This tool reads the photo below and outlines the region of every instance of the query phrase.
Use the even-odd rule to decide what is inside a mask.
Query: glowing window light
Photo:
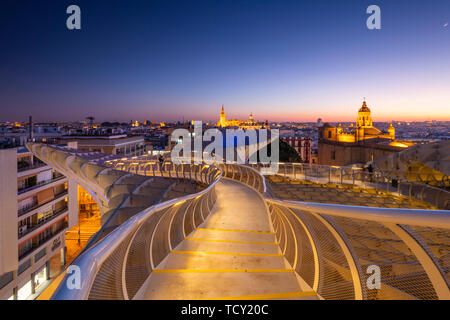
[[[18,300],[26,300],[32,293],[32,284],[30,279],[24,286],[22,286],[18,291],[17,296]]]

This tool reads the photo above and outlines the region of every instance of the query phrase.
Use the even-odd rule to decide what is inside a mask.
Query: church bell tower
[[[356,123],[356,127],[372,127],[372,123],[371,112],[369,108],[368,108],[365,100],[364,99],[362,106],[359,110],[358,113],[358,117]]]
[[[226,117],[224,109],[224,108],[223,104],[222,107],[220,115],[220,125],[221,127],[225,127],[226,125]]]

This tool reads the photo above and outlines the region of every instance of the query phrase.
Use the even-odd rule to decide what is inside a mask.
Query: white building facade
[[[33,299],[61,272],[65,264],[65,231],[78,223],[77,187],[75,183],[37,159],[25,148],[0,150],[0,299],[22,300]]]

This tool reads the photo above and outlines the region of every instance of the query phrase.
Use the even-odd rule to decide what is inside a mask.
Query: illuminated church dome
[[[358,117],[356,122],[356,126],[359,127],[363,127],[370,128],[372,127],[372,123],[371,112],[369,108],[368,108],[365,100],[364,99],[362,106],[359,110],[358,113]]]
[[[362,107],[359,109],[359,112],[369,112],[369,113],[371,112],[369,108],[367,106],[366,101],[363,101]]]

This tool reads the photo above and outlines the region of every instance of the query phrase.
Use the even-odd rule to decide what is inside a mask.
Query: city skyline
[[[0,18],[0,300],[90,300],[154,300],[168,318],[274,316],[287,309],[281,302],[288,299],[296,315],[306,300],[409,300],[450,300],[449,274],[450,268],[450,0],[340,0],[2,0]]]
[[[357,3],[346,1],[336,3],[325,1],[304,4],[293,1],[268,2],[264,1],[233,2],[201,1],[183,3],[148,1],[137,1],[131,6],[122,1],[74,2],[81,7],[82,30],[69,30],[65,27],[66,9],[73,2],[37,3],[26,1],[8,1],[0,16],[4,26],[0,32],[8,49],[2,52],[4,67],[0,81],[0,121],[26,121],[30,114],[37,121],[58,121],[81,120],[93,115],[98,121],[125,121],[144,119],[160,121],[202,120],[216,121],[219,108],[224,104],[230,117],[246,120],[251,112],[257,121],[315,121],[321,117],[324,122],[355,121],[354,114],[365,96],[374,113],[374,121],[402,120],[407,121],[450,120],[450,74],[448,12],[450,5],[447,1],[436,1],[431,4],[424,1],[380,1],[382,30],[368,30],[366,26],[368,0]]]
[[[266,117],[250,112],[228,112],[228,110],[236,110],[236,108],[227,108],[227,118],[242,121],[248,120],[250,113],[258,124],[268,121],[274,123],[315,123],[319,121],[322,123],[344,123],[348,124],[355,123],[357,118],[348,111],[349,116],[344,116],[340,112],[333,119],[328,115],[321,117],[311,112],[310,116],[305,117],[301,117],[297,119],[292,117],[299,116],[293,113],[291,117],[268,117],[269,113],[265,113]],[[99,117],[93,117],[92,122],[97,124],[109,122],[112,123],[128,123],[137,121],[141,123],[146,121],[150,121],[154,123],[166,122],[167,123],[184,123],[194,121],[201,121],[206,124],[215,125],[219,117],[218,112],[210,117],[200,117],[200,119],[189,117],[189,114],[176,117],[171,116],[164,118],[159,117],[150,112],[140,118],[134,117],[132,113],[128,118],[124,117],[120,119],[103,115]],[[1,119],[0,122],[7,123],[19,123],[28,124],[30,116],[33,118],[33,122],[38,123],[81,123],[90,121],[88,116],[81,115],[75,118],[62,120],[44,116],[31,114],[31,115],[24,115],[16,119]],[[443,118],[428,116],[421,118],[417,118],[399,115],[398,118],[386,116],[382,117],[377,116],[377,109],[369,106],[375,110],[374,123],[404,123],[420,123],[433,121],[442,122],[450,122],[450,118],[443,117]],[[352,108],[354,113],[359,108]],[[241,110],[246,108],[243,105]],[[208,110],[208,113],[215,113]],[[89,115],[96,113],[92,112]]]

